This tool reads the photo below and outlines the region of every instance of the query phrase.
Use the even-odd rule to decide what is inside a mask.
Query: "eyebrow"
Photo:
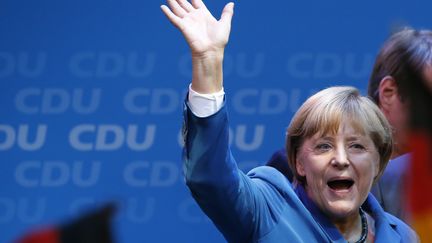
[[[361,140],[365,138],[365,136],[363,135],[353,135],[351,136],[350,136],[345,139],[346,141],[350,141]],[[329,141],[333,141],[335,140],[334,137],[330,136],[322,136],[324,137],[319,137],[315,140],[317,141],[322,140]]]
[[[314,140],[317,142],[321,140],[328,141],[332,141],[336,140],[332,137],[328,136],[322,136],[324,137],[319,137]]]

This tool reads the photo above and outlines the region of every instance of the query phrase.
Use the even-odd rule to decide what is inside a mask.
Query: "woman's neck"
[[[357,213],[341,220],[333,220],[333,222],[337,228],[344,238],[346,240],[349,242],[355,242],[360,239],[360,238],[362,234],[362,222],[361,217],[359,213]]]

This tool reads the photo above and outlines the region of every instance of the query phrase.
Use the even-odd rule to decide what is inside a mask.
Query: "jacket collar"
[[[301,201],[311,214],[312,216],[327,234],[329,237],[331,242],[346,242],[342,235],[339,231],[335,226],[328,218],[316,205],[307,195],[307,194],[303,186],[299,184],[298,184],[294,187],[296,193]]]
[[[394,231],[397,226],[396,221],[392,218],[385,212],[371,193],[370,192],[366,200],[362,205],[362,209],[372,216],[375,221],[375,241],[380,242],[383,240],[387,242],[400,242],[401,240],[400,236]],[[330,221],[307,195],[302,185],[295,185],[295,191],[299,198],[307,209],[308,209],[312,216],[323,229],[327,234],[332,242],[346,242],[342,235],[333,223]]]
[[[397,223],[394,218],[393,218],[386,213],[375,198],[370,192],[368,196],[362,207],[368,214],[370,214],[375,221],[375,240],[377,241],[384,240],[388,242],[400,242],[401,240],[400,236],[396,231]]]

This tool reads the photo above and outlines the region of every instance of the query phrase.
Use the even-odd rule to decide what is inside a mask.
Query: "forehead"
[[[337,136],[342,136],[345,138],[352,139],[368,137],[363,124],[356,120],[347,118],[343,118],[338,124],[338,125],[333,128],[337,128],[335,129],[330,129],[330,128],[323,130],[319,131],[312,136],[312,138],[329,138]]]
[[[318,119],[309,119],[309,121],[306,121],[306,130],[305,137],[318,137],[333,136],[342,133],[350,133],[360,135],[364,135],[368,133],[369,128],[369,124],[365,114],[354,112],[345,113],[343,112],[336,112],[332,114],[331,114],[323,119],[319,119],[322,117],[318,117]]]

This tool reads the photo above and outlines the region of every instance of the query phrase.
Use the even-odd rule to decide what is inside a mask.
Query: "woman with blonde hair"
[[[203,211],[207,214],[229,242],[410,242],[417,241],[415,233],[401,221],[385,212],[369,192],[373,183],[382,173],[391,154],[392,142],[390,126],[378,108],[368,99],[359,95],[358,91],[351,87],[335,87],[322,90],[308,99],[293,117],[287,132],[287,149],[295,177],[293,185],[276,169],[266,166],[255,168],[246,175],[239,170],[229,148],[228,129],[228,117],[224,99],[222,66],[225,46],[228,40],[234,3],[226,4],[219,21],[214,18],[201,0],[168,0],[168,6],[163,5],[162,9],[166,16],[183,34],[191,49],[193,66],[192,79],[185,107],[184,140],[184,172],[187,185]]]

